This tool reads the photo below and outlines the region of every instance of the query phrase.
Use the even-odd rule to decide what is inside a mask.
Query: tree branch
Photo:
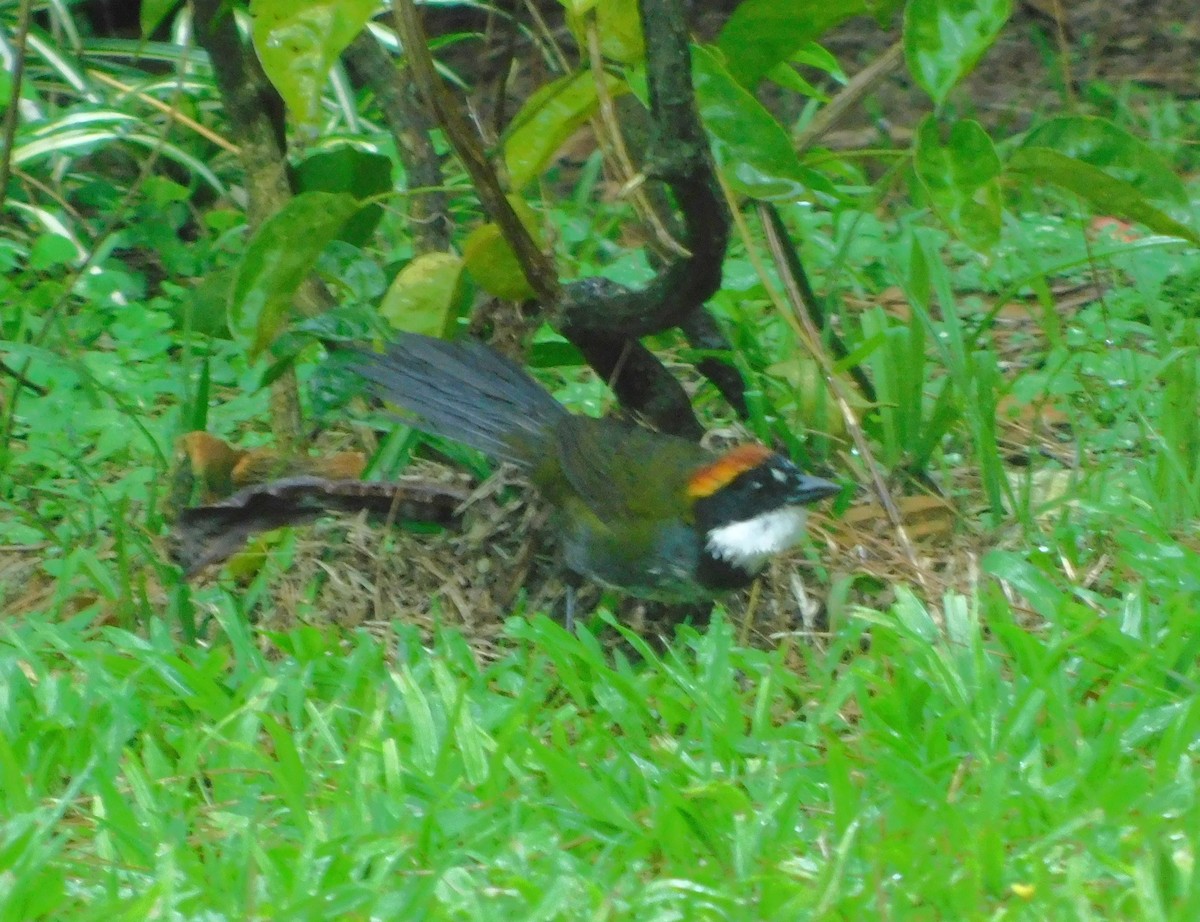
[[[546,307],[554,306],[559,298],[559,282],[553,262],[542,252],[509,203],[475,133],[462,114],[462,109],[449,95],[435,68],[413,0],[393,0],[392,7],[397,27],[414,81],[472,180],[475,189],[487,214],[498,225],[505,240],[509,243],[537,299]]]
[[[643,290],[637,291],[612,283],[598,284],[591,278],[567,286],[561,308],[561,330],[571,338],[592,334],[636,338],[676,327],[720,288],[722,266],[729,239],[730,217],[716,179],[706,137],[695,103],[688,39],[682,0],[639,0],[646,45],[646,65],[653,136],[645,172],[648,176],[663,180],[673,193],[681,213],[683,227],[682,244],[690,255],[669,261]]]
[[[248,223],[253,230],[281,207],[292,195],[287,173],[284,101],[265,75],[256,55],[248,53],[234,22],[231,7],[222,0],[192,0],[197,41],[207,53],[246,177]],[[272,434],[283,452],[295,451],[302,439],[302,422],[297,379],[290,368],[272,383],[270,393]],[[298,289],[295,301],[297,309],[310,317],[323,311],[333,302],[323,285],[311,277]]]
[[[552,261],[540,251],[513,211],[476,135],[435,70],[413,0],[393,0],[393,10],[414,81],[467,171],[489,216],[498,224],[552,324],[580,349],[593,367],[610,382],[622,406],[640,413],[649,424],[664,431],[697,437],[702,433],[683,388],[637,338],[684,324],[720,286],[722,265],[729,237],[730,217],[720,191],[695,103],[691,77],[690,56],[682,0],[639,0],[645,32],[651,119],[656,127],[646,174],[663,181],[673,193],[680,215],[684,255],[667,262],[645,288],[638,292],[601,277],[585,278],[561,288]],[[726,381],[729,394],[739,390]]]
[[[442,191],[443,175],[439,159],[430,135],[431,126],[426,113],[418,103],[415,85],[403,78],[395,63],[369,30],[362,30],[346,50],[344,57],[359,79],[374,91],[379,108],[396,142],[398,154],[404,168],[409,195],[407,210],[416,253],[450,251],[452,226],[446,194]]]

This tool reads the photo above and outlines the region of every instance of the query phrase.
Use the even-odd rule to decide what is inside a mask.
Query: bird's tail
[[[498,460],[508,461],[528,469],[553,450],[554,426],[569,412],[523,369],[475,339],[449,342],[417,334],[401,333],[380,353],[360,351],[350,368],[369,382],[373,393],[413,414],[404,421],[424,432],[462,442]]]

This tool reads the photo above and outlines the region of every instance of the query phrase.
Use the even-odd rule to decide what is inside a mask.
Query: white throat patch
[[[807,514],[802,506],[786,506],[745,520],[733,522],[710,530],[707,536],[707,549],[713,556],[752,573],[757,573],[772,556],[796,544],[803,534]]]

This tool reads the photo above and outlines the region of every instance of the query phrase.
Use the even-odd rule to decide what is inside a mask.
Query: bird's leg
[[[571,570],[565,568],[563,576],[563,582],[565,589],[565,593],[563,605],[563,623],[566,630],[571,633],[576,633],[575,616],[578,604],[579,593],[584,583],[583,577]]]

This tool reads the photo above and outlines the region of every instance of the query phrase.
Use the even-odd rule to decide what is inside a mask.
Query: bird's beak
[[[808,475],[801,475],[790,497],[791,502],[798,505],[806,505],[839,494],[842,490],[841,486],[828,480]]]

